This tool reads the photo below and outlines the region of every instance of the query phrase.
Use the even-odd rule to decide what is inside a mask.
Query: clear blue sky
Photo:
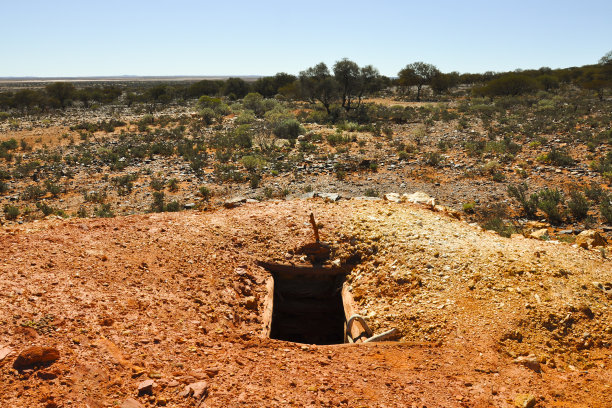
[[[537,68],[544,66],[555,68],[596,63],[600,57],[612,49],[612,0],[498,1],[465,0],[431,1],[354,0],[350,1],[318,0],[295,1],[285,0],[238,1],[74,0],[0,0],[0,76],[189,75],[269,75],[282,71],[294,74],[321,61],[330,65],[346,56],[361,65],[372,64],[386,75],[393,76],[408,63],[419,61],[431,62],[443,71],[477,72]]]

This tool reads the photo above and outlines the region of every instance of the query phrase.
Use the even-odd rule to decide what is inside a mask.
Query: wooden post
[[[274,290],[274,280],[272,276],[269,276],[266,280],[266,296],[263,303],[263,313],[262,318],[263,322],[262,337],[266,338],[270,338],[271,329],[273,314]]]
[[[318,243],[320,242],[320,239],[317,225],[315,221],[314,215],[312,212],[310,215],[310,222],[313,228],[315,241]]]
[[[349,290],[348,284],[345,281],[342,288],[342,300],[344,308],[345,316],[345,321],[348,321],[351,317],[351,316],[359,314],[358,309]],[[362,342],[366,339],[363,335],[367,332],[362,325],[357,319],[352,324],[350,333],[347,333],[351,338],[356,339],[355,342]]]

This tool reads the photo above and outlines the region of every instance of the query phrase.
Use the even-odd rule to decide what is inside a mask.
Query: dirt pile
[[[331,203],[316,199],[244,204],[236,208],[211,211],[138,215],[109,219],[40,220],[0,231],[0,405],[15,407],[64,407],[157,406],[180,407],[298,406],[475,407],[502,406],[606,406],[612,377],[610,348],[612,325],[609,308],[612,265],[599,251],[517,237],[508,240],[417,204],[346,200]],[[315,213],[322,239],[331,244],[331,260],[359,262],[349,277],[355,299],[376,333],[397,326],[402,341],[383,344],[315,346],[259,338],[267,272],[256,265],[259,260],[291,262],[303,257],[294,251],[313,239],[308,214]],[[33,346],[57,349],[60,359],[45,367],[12,367],[18,355]]]

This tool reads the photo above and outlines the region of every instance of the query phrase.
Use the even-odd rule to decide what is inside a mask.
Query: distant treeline
[[[546,67],[535,70],[518,70],[511,72],[488,72],[477,74],[452,72],[444,74],[431,64],[420,62],[409,64],[394,79],[381,75],[371,64],[360,68],[355,62],[345,59],[336,62],[331,70],[322,62],[301,72],[298,76],[282,73],[248,82],[240,78],[230,78],[226,80],[204,80],[193,83],[160,83],[126,84],[104,86],[96,85],[77,86],[69,82],[58,82],[50,84],[41,89],[22,89],[17,91],[0,93],[0,110],[26,113],[43,112],[60,109],[76,104],[86,108],[93,104],[102,105],[119,103],[130,106],[136,103],[165,104],[199,98],[203,96],[224,96],[232,100],[241,99],[249,93],[256,92],[266,98],[281,96],[286,98],[321,103],[329,113],[331,104],[339,104],[347,111],[359,108],[364,97],[375,95],[383,91],[396,92],[408,98],[412,96],[420,101],[424,87],[431,89],[433,95],[440,95],[454,90],[462,85],[469,88],[474,95],[492,97],[524,94],[540,90],[551,91],[563,84],[572,84],[595,93],[602,100],[605,90],[612,88],[612,51],[601,58],[598,64],[554,70]]]

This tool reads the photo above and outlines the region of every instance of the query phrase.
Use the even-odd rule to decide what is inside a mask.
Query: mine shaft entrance
[[[332,344],[339,344],[345,342],[345,323],[346,319],[342,295],[342,290],[345,279],[345,270],[334,270],[312,267],[302,267],[268,264],[263,266],[270,272],[273,277],[271,311],[269,311],[269,337],[274,339],[301,343],[325,345]]]

